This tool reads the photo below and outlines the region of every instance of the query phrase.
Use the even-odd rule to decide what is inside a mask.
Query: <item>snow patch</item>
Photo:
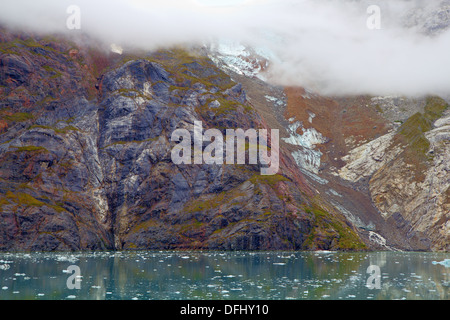
[[[113,43],[113,44],[110,45],[111,51],[111,52],[116,53],[120,55],[124,54],[123,53],[123,49],[122,47],[118,45]]]
[[[308,120],[310,124],[311,123],[312,125],[312,121],[316,116],[317,115],[313,113],[308,111],[309,116]]]
[[[314,128],[304,129],[300,121],[293,122],[295,118],[288,119],[292,122],[287,128],[291,135],[287,138],[282,138],[286,143],[297,146],[302,147],[302,148],[291,153],[298,166],[311,172],[317,174],[320,166],[322,153],[318,150],[314,150],[316,145],[325,143],[327,140]],[[302,134],[297,133],[300,127]]]
[[[265,95],[266,100],[275,104],[279,106],[283,106],[285,103],[284,101],[275,97],[267,95]]]
[[[210,52],[209,57],[218,67],[229,70],[238,74],[250,77],[256,77],[264,81],[266,80],[261,72],[269,66],[269,61],[271,58],[271,53],[266,50],[268,49],[258,48],[251,48],[236,42],[228,41],[222,41],[216,44],[206,45]]]

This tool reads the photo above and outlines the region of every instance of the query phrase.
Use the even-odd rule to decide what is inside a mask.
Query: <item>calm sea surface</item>
[[[450,277],[450,253],[378,252],[368,253],[316,252],[165,252],[108,252],[86,253],[42,253],[20,254],[0,253],[0,300],[25,299],[57,300],[62,299],[152,300],[179,299],[199,300],[292,299],[359,299],[420,299],[449,300]]]

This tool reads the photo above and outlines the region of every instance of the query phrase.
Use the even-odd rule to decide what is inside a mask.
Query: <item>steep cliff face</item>
[[[301,88],[288,88],[287,93],[289,102],[286,111],[286,118],[294,118],[301,124],[296,131],[299,135],[304,135],[313,128],[323,137],[325,142],[316,144],[313,149],[318,155],[315,168],[302,167],[310,171],[311,183],[315,183],[324,199],[340,210],[353,225],[357,227],[361,236],[370,242],[375,242],[391,248],[414,250],[449,250],[450,236],[449,222],[450,218],[448,191],[450,186],[449,163],[449,148],[448,104],[442,98],[432,97],[417,99],[410,99],[402,97],[365,97],[325,98],[309,93]]]
[[[393,145],[381,154],[387,156],[380,167],[375,169],[369,183],[372,199],[385,219],[392,218],[398,227],[407,229],[407,235],[412,236],[419,231],[426,236],[426,245],[436,250],[450,250],[450,200],[448,196],[450,186],[449,157],[450,128],[448,124],[448,104],[440,98],[427,99],[424,113],[416,113],[401,125],[389,142]]]
[[[63,250],[84,248],[103,249],[112,247],[112,238],[102,223],[104,210],[95,199],[101,186],[99,175],[95,135],[99,128],[94,117],[98,108],[91,102],[95,95],[95,81],[77,47],[68,41],[56,41],[50,38],[33,38],[29,36],[15,34],[2,30],[2,40],[0,48],[1,131],[0,140],[0,210],[1,214],[0,241],[2,250]]]
[[[184,128],[193,134],[194,121],[202,121],[203,129],[216,128],[224,134],[226,129],[271,128],[248,98],[243,86],[218,68],[204,55],[179,49],[163,50],[157,52],[126,57],[79,45],[64,39],[15,34],[1,29],[0,59],[0,250],[169,249],[358,249],[366,247],[342,213],[327,210],[298,168],[289,150],[282,146],[280,152],[280,169],[277,175],[261,176],[261,165],[174,164],[170,153],[176,143],[170,140],[174,130]]]
[[[448,154],[449,128],[447,124],[448,120],[448,105],[444,100],[437,98],[428,98],[417,104],[417,101],[405,100],[403,104],[414,109],[414,105],[422,105],[421,110],[404,120],[392,124],[392,129],[387,133],[371,141],[364,143],[350,151],[348,155],[341,158],[347,163],[337,171],[340,177],[346,180],[358,183],[365,179],[371,199],[378,210],[383,219],[405,233],[406,238],[410,239],[420,234],[420,242],[421,246],[435,250],[448,250],[450,232],[448,224],[449,220],[449,201],[447,195],[450,184],[448,169]],[[376,106],[383,115],[384,107]]]

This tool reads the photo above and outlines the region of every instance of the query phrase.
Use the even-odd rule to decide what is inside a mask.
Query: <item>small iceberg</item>
[[[78,258],[73,255],[68,256],[64,255],[60,255],[56,257],[56,260],[59,262],[70,262],[74,263],[79,260]]]
[[[439,264],[444,266],[445,267],[450,267],[450,259],[445,259],[442,261],[432,261],[433,266],[434,265]]]

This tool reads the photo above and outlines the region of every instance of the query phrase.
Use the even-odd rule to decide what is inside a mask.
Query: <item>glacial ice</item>
[[[281,138],[287,143],[301,147],[301,148],[291,153],[293,157],[299,167],[313,173],[317,174],[320,166],[322,153],[318,150],[314,150],[316,145],[325,143],[327,141],[325,137],[314,128],[305,129],[300,121],[292,122],[296,119],[289,119],[292,123],[288,127],[290,135],[288,138]],[[296,133],[300,127],[303,132],[302,134]]]

